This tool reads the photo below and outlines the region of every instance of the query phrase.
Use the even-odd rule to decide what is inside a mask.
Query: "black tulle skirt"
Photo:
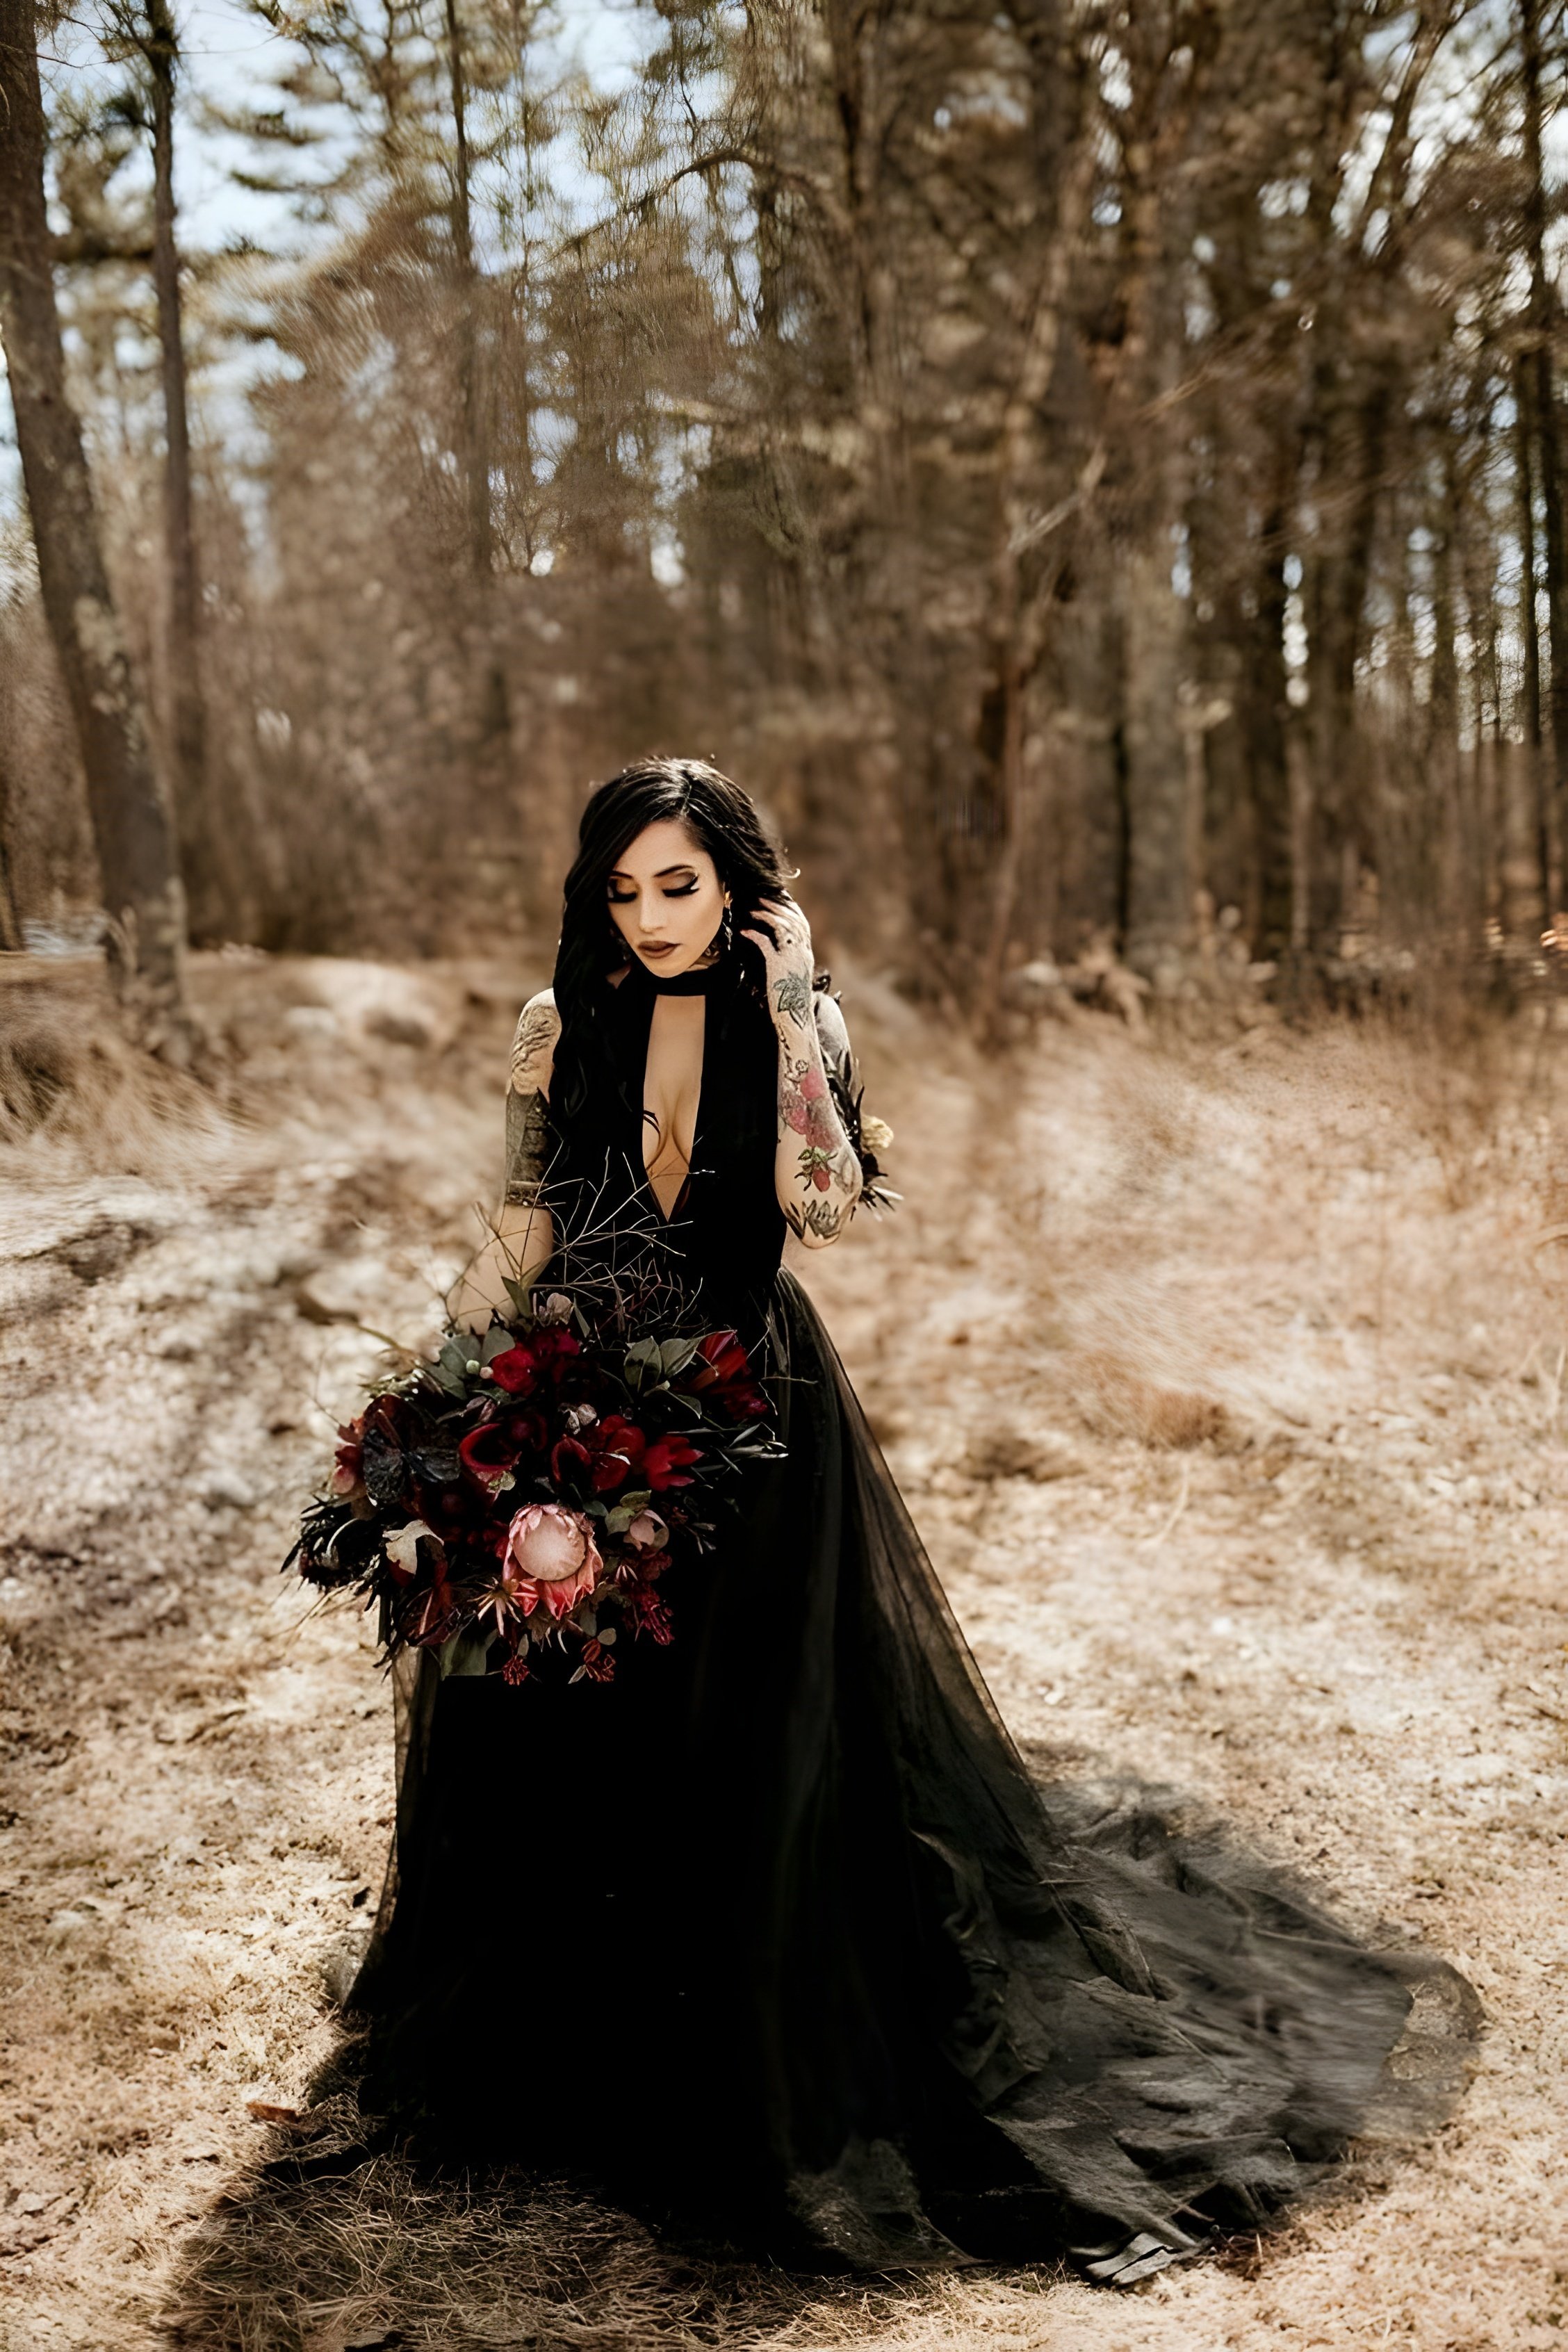
[[[1074,2253],[1094,2274],[1132,2278],[1229,2227],[1254,2227],[1330,2167],[1359,2131],[1415,2135],[1454,2097],[1478,2018],[1468,1986],[1432,1957],[1363,1947],[1280,1874],[1142,1798],[1037,1786],[996,1714],[824,1329],[799,1285],[778,1276],[769,1332],[787,1457],[753,1472],[743,1510],[713,1553],[668,1579],[675,1641],[628,1647],[606,1686],[442,1676],[430,1655],[400,1668],[397,1854],[353,2001],[371,2020],[366,2099],[450,2152],[573,2171],[668,2229],[795,2262],[887,2267]]]

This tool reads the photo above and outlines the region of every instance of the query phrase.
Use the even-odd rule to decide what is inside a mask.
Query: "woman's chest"
[[[662,995],[656,998],[649,1029],[643,1091],[643,1154],[645,1166],[667,1215],[690,1165],[703,1093],[706,1033],[706,1005],[704,998]]]

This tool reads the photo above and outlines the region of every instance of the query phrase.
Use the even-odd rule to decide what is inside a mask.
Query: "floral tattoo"
[[[837,1237],[843,1223],[842,1213],[837,1206],[825,1201],[815,1200],[804,1209],[789,1207],[784,1210],[786,1221],[798,1236],[809,1232],[824,1242],[830,1242]]]
[[[846,1142],[819,1057],[781,1052],[780,1071],[780,1113],[782,1129],[801,1138],[795,1163],[807,1197],[804,1206],[785,1212],[797,1233],[806,1229],[824,1240],[836,1237],[843,1213],[837,1202],[819,1196],[853,1192],[857,1166]]]

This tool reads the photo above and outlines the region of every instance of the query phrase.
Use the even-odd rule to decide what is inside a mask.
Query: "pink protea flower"
[[[531,1504],[516,1514],[508,1528],[501,1567],[501,1584],[526,1618],[541,1604],[553,1620],[567,1617],[580,1600],[593,1591],[603,1571],[603,1562],[595,1539],[591,1521],[583,1514],[552,1503]]]

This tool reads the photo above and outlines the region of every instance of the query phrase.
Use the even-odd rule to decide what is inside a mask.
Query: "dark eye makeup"
[[[699,887],[699,877],[693,877],[689,882],[666,887],[662,895],[671,898],[693,895]],[[608,893],[609,904],[614,905],[628,905],[634,903],[637,894],[634,891],[617,893],[612,887]]]

